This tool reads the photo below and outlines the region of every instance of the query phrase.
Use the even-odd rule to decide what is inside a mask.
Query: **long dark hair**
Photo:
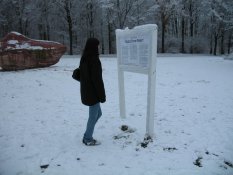
[[[89,38],[86,42],[86,43],[82,56],[81,60],[82,62],[86,60],[86,59],[90,59],[93,56],[98,56],[99,54],[98,48],[99,42],[99,40],[95,38]]]

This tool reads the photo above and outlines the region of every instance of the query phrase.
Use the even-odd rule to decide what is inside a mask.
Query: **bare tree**
[[[96,37],[101,40],[102,52],[115,53],[116,48],[115,39],[115,29],[122,29],[126,27],[132,28],[136,25],[141,25],[151,23],[155,23],[159,26],[158,45],[159,49],[162,53],[167,52],[176,52],[205,53],[209,51],[212,54],[223,54],[226,52],[230,53],[232,48],[233,28],[233,5],[232,0],[152,0],[81,0],[0,0],[0,36],[2,37],[8,32],[13,31],[17,31],[30,37],[48,40],[54,40],[63,43],[69,47],[69,54],[80,53],[87,37]]]
[[[175,7],[176,1],[172,0],[155,0],[155,2],[158,6],[158,8],[156,8],[156,13],[160,19],[161,23],[161,30],[162,34],[161,39],[161,52],[164,53],[165,53],[165,35],[168,23],[170,18],[174,11]]]
[[[56,0],[56,4],[58,7],[59,12],[61,17],[65,22],[67,26],[69,38],[69,54],[72,55],[73,55],[73,29],[75,21],[75,12],[77,7],[76,5],[77,1],[73,0]],[[60,13],[61,12],[63,13]]]
[[[30,10],[29,5],[30,7],[30,1],[28,0],[24,0],[12,1],[2,0],[1,3],[0,14],[1,18],[0,20],[0,24],[4,33],[8,32],[12,30],[17,31],[23,34],[27,34],[28,28],[28,18],[29,18],[28,14]]]
[[[145,0],[106,0],[104,3],[103,7],[106,14],[107,27],[108,31],[107,33],[108,37],[108,41],[109,53],[114,53],[113,44],[115,41],[115,37],[114,33],[115,29],[122,29],[126,27],[132,27],[135,25],[143,24],[145,17],[147,13],[144,11],[146,11],[144,7],[147,6],[147,1]]]

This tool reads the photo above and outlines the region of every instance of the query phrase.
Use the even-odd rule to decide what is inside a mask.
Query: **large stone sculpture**
[[[4,71],[20,70],[32,68],[48,67],[57,63],[66,50],[65,46],[59,43],[55,42],[40,40],[35,40],[28,38],[21,34],[16,32],[12,32],[8,34],[0,41],[0,66]]]

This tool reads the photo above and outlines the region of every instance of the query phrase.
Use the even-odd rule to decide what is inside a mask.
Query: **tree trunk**
[[[46,26],[47,39],[48,40],[50,40],[50,28],[48,22]]]
[[[42,24],[38,24],[39,38],[41,40],[43,40],[43,33],[42,28]]]
[[[210,41],[210,50],[209,54],[213,54],[213,39],[211,34]]]
[[[162,29],[162,41],[161,46],[162,48],[161,53],[165,53],[165,35],[166,25],[165,14],[162,13],[161,15]]]
[[[161,53],[165,53],[165,48],[164,44],[165,40],[165,26],[166,25],[162,24],[162,48]]]
[[[109,50],[109,54],[112,54],[112,49],[111,36],[111,25],[108,21],[108,42]]]
[[[224,41],[225,35],[224,31],[222,31],[221,40],[221,48],[220,53],[223,55],[225,53],[224,46]]]
[[[88,21],[89,33],[89,37],[94,37],[93,22],[94,22],[93,15],[93,6],[92,2],[89,2],[87,5],[87,11],[89,12],[88,17]]]
[[[184,17],[182,17],[182,39],[181,52],[184,53],[185,53],[184,44],[185,32],[184,27],[185,29],[185,24]]]
[[[163,22],[162,27],[162,48],[161,53],[165,53],[165,25]]]
[[[192,2],[191,0],[189,11],[189,13],[190,17],[189,15],[190,19],[190,34],[191,42],[190,49],[190,53],[193,53],[193,32],[194,28],[193,21],[193,16],[192,9],[193,11],[192,6]]]
[[[47,36],[45,31],[43,31],[43,40],[46,40],[47,39],[46,35]]]
[[[140,8],[140,4],[139,6],[138,0],[137,1],[137,8],[136,6],[137,12],[137,25],[140,25],[140,13],[139,15]]]
[[[69,37],[69,43],[70,49],[69,54],[72,55],[73,55],[73,28],[71,14],[68,2],[66,0],[65,4],[66,16],[68,25]]]
[[[20,16],[19,23],[19,31],[20,33],[25,35],[25,33],[23,33],[23,26],[21,17]]]
[[[104,54],[104,40],[103,27],[103,17],[101,20],[101,53]]]
[[[215,34],[214,39],[214,55],[217,55],[217,50],[218,38],[218,34]]]
[[[230,54],[231,48],[231,43],[232,37],[232,33],[230,32],[228,39],[228,54]]]
[[[72,27],[72,23],[69,23],[69,31],[70,45],[70,55],[73,55],[73,34]]]
[[[178,39],[179,36],[178,27],[178,20],[179,19],[175,18],[175,35]]]
[[[28,22],[29,24],[28,19],[26,19],[25,26],[25,31],[24,32],[27,37],[29,35],[28,30]]]

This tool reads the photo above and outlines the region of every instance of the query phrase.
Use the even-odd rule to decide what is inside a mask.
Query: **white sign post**
[[[124,79],[124,71],[126,71],[147,74],[148,76],[148,81],[147,104],[147,109],[146,130],[146,134],[152,138],[154,135],[154,117],[155,95],[155,91],[156,69],[157,47],[157,25],[153,24],[148,24],[146,25],[138,26],[132,29],[127,29],[123,30],[117,29],[116,32],[117,49],[118,67],[119,96],[120,110],[120,116],[125,119],[126,115],[125,104]]]

